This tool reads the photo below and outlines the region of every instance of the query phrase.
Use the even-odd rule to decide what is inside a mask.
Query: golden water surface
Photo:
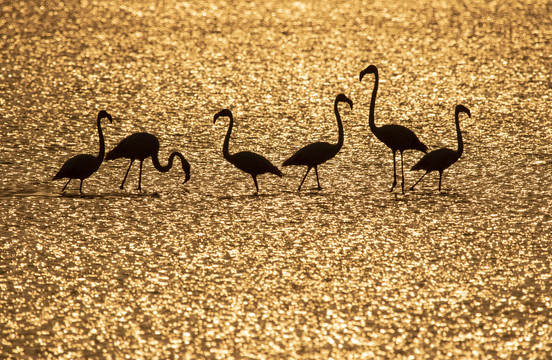
[[[548,1],[243,1],[9,1],[0,1],[0,358],[259,359],[444,359],[544,359],[552,356],[551,214],[552,210],[552,2]],[[464,139],[463,157],[443,174],[443,191],[437,192],[438,174],[431,173],[412,191],[407,190],[422,174],[408,170],[423,154],[414,150],[404,152],[406,193],[392,192],[392,152],[369,131],[368,116],[374,77],[368,74],[360,83],[359,72],[372,63],[379,68],[380,83],[375,112],[377,125],[393,123],[410,127],[431,150],[446,146],[455,149],[454,105],[463,103],[473,115],[459,117]],[[137,191],[138,165],[134,163],[124,190],[118,189],[129,162],[122,159],[103,163],[98,172],[84,181],[82,197],[75,179],[62,196],[64,180],[50,181],[66,159],[79,153],[98,154],[96,114],[105,108],[115,121],[102,121],[107,151],[132,132],[147,131],[159,137],[162,165],[172,150],[181,151],[191,164],[191,180],[185,184],[179,164],[167,173],[156,172],[149,159],[144,163],[141,192]],[[314,171],[308,176],[301,192],[296,191],[306,168],[281,166],[283,161],[304,145],[316,141],[338,141],[333,102],[339,92],[353,99],[354,107],[339,106],[346,138],[339,154],[318,169],[323,190],[317,191]],[[260,153],[282,169],[286,176],[259,175],[260,192],[255,196],[252,178],[231,165],[221,155],[228,118],[213,123],[213,115],[223,107],[233,110],[235,121],[229,152],[247,150]]]

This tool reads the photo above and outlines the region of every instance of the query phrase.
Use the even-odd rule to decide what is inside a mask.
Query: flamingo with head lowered
[[[182,168],[185,174],[185,178],[184,183],[190,179],[190,165],[181,153],[176,151],[171,153],[168,160],[168,164],[163,167],[160,163],[158,155],[160,145],[156,136],[145,132],[138,132],[130,135],[123,139],[117,146],[107,153],[106,160],[112,160],[120,158],[126,158],[131,160],[119,189],[124,189],[124,185],[131,167],[135,160],[140,160],[140,167],[138,189],[141,192],[141,182],[143,162],[146,158],[151,157],[154,167],[161,172],[167,172],[172,168],[174,158],[178,157],[181,161]]]

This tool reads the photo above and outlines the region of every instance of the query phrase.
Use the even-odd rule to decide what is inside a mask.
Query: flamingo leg
[[[82,191],[83,179],[80,179],[80,182],[79,191],[82,196]]]
[[[415,184],[411,186],[410,190],[414,190],[414,188],[424,177],[428,172],[425,172]]]
[[[143,160],[140,160],[140,166],[139,175],[139,179],[138,190],[141,191],[141,180],[142,172]]]
[[[319,192],[322,189],[320,184],[319,179],[317,168],[317,166],[314,166],[315,171],[317,180],[318,188]]]
[[[69,184],[72,179],[70,177],[69,180],[65,185],[62,190],[62,192],[64,192],[66,188]]]
[[[256,189],[256,193],[260,192],[259,191],[258,184],[256,177],[256,175],[251,174],[252,177],[254,181]]]
[[[405,183],[404,176],[404,170],[403,157],[403,153],[404,152],[400,151],[401,159],[401,164],[402,180],[401,186],[402,190],[402,194],[404,194],[404,181]]]
[[[131,167],[134,161],[134,159],[131,159],[131,161],[127,170],[124,177],[122,182],[120,186],[120,189],[123,189],[124,188],[124,184],[126,180]]]
[[[309,172],[311,168],[312,167],[308,167],[308,168],[299,186],[298,191],[300,191],[301,187],[302,186],[304,181],[305,181],[305,179]]]
[[[439,192],[441,191],[441,187],[442,177],[443,171],[439,171]]]
[[[397,183],[396,176],[396,152],[394,149],[393,154],[393,172],[394,170],[393,177],[393,182],[392,186],[390,190],[390,192],[392,192]]]

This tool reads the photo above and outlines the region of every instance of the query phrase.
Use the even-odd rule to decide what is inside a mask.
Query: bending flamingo
[[[402,182],[401,185],[403,195],[404,193],[404,176],[403,151],[411,149],[427,152],[427,146],[420,141],[413,131],[403,126],[392,124],[385,125],[378,127],[375,124],[375,118],[374,114],[375,108],[375,103],[379,82],[378,69],[373,64],[360,72],[360,82],[365,75],[373,73],[376,77],[371,99],[369,117],[369,123],[370,129],[376,137],[392,150],[393,156],[393,169],[394,173],[392,186],[390,191],[392,192],[397,183],[396,166],[396,152],[400,151],[401,161]]]
[[[160,146],[156,136],[145,132],[141,132],[132,134],[125,138],[113,149],[107,153],[106,160],[112,160],[120,158],[126,158],[131,160],[119,189],[124,189],[124,184],[134,160],[140,160],[140,166],[138,190],[141,191],[141,181],[143,162],[146,158],[151,157],[154,167],[161,172],[168,172],[172,167],[174,158],[178,157],[181,161],[182,168],[185,173],[185,179],[183,183],[187,182],[190,178],[190,165],[181,153],[176,151],[171,153],[166,166],[162,166],[159,161],[158,154]]]
[[[432,171],[439,171],[439,190],[441,192],[442,172],[456,162],[461,156],[463,152],[463,142],[459,122],[459,113],[464,112],[471,118],[471,114],[469,109],[462,105],[457,105],[455,109],[455,122],[457,135],[458,147],[456,151],[446,148],[442,148],[432,151],[421,158],[410,170],[424,170],[426,171],[414,185],[409,189],[414,190],[414,188],[422,179],[425,175]]]
[[[257,179],[257,175],[268,173],[272,173],[282,178],[283,175],[280,170],[264,157],[258,154],[248,151],[244,151],[233,154],[229,154],[229,142],[233,126],[233,117],[232,112],[228,109],[223,109],[214,115],[214,124],[219,117],[224,116],[229,117],[230,121],[223,145],[223,154],[224,158],[239,169],[251,175],[253,179],[256,189],[256,194],[259,191]]]
[[[299,186],[298,191],[300,191],[302,185],[309,171],[314,167],[316,175],[318,187],[318,190],[321,190],[317,168],[321,164],[334,157],[340,150],[344,141],[344,134],[341,119],[338,108],[338,104],[341,102],[347,103],[352,111],[353,103],[345,94],[338,94],[334,103],[334,110],[338,126],[338,141],[336,144],[332,144],[325,142],[318,142],[312,143],[300,149],[283,163],[283,166],[296,165],[303,165],[307,166],[307,170]]]
[[[95,156],[88,154],[79,154],[67,160],[53,178],[53,180],[64,178],[69,178],[69,181],[65,185],[62,190],[63,193],[72,179],[80,179],[79,193],[82,194],[82,190],[83,180],[89,177],[98,170],[104,158],[105,150],[104,138],[101,126],[101,119],[106,118],[112,123],[112,116],[104,110],[102,110],[98,113],[97,120],[97,126],[100,145],[99,154]]]

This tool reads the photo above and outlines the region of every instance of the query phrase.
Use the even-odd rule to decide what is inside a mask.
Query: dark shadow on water
[[[161,195],[157,192],[150,193],[144,192],[131,193],[119,192],[111,192],[113,193],[90,194],[85,194],[81,195],[77,194],[61,194],[61,197],[78,198],[136,198],[161,198]]]
[[[283,190],[280,192],[284,193],[289,194],[294,194],[298,196],[326,196],[329,194],[325,192],[324,193],[324,189],[320,190],[319,191],[317,187],[311,187],[313,188],[305,189],[300,190],[302,191],[294,190]]]
[[[58,197],[67,198],[74,198],[91,199],[99,197],[99,196],[94,194],[90,194],[68,193],[62,193],[58,195],[60,196]]]
[[[280,193],[266,193],[256,194],[254,193],[252,194],[229,195],[222,196],[218,196],[217,199],[220,200],[234,200],[253,199],[274,198],[278,197]]]
[[[59,197],[60,195],[59,193],[55,193],[41,192],[40,191],[34,192],[35,191],[30,192],[28,191],[15,190],[11,191],[0,191],[0,198],[10,198],[17,197],[21,198],[26,197],[49,197],[53,198],[55,197]]]
[[[144,197],[161,198],[161,196],[158,192],[148,193],[143,192],[139,193],[124,193],[120,192],[106,193],[89,193],[79,194],[78,191],[74,192],[68,192],[60,193],[41,191],[27,190],[22,189],[18,190],[0,190],[0,198],[25,198],[30,197],[53,198],[61,197],[62,198],[80,198],[84,199],[105,198],[140,198]]]
[[[425,189],[417,189],[414,191],[409,191],[402,197],[404,201],[412,200],[413,201],[433,199],[433,200],[444,199],[462,200],[462,199],[466,200],[466,194],[460,191],[454,189],[438,191],[439,190]]]

